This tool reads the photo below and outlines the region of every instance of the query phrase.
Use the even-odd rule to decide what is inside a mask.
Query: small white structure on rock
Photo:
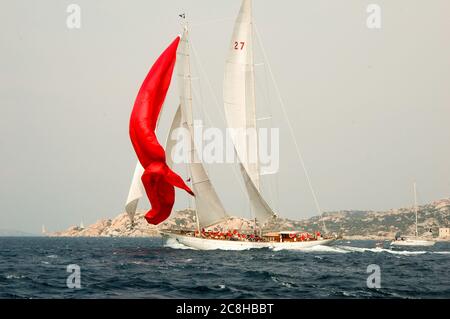
[[[450,228],[446,227],[448,228],[439,228],[439,238],[442,239],[450,239]]]

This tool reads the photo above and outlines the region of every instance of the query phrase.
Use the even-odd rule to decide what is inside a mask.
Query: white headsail
[[[177,72],[179,88],[180,102],[180,106],[174,118],[166,146],[167,163],[172,165],[171,153],[175,144],[171,138],[172,132],[178,127],[184,127],[189,133],[190,140],[188,152],[189,156],[187,165],[192,183],[192,189],[195,194],[195,205],[200,227],[207,227],[229,218],[215,190],[203,165],[199,159],[195,146],[194,139],[192,102],[192,92],[190,62],[188,32],[186,28],[180,41],[177,53]]]
[[[144,168],[142,166],[139,161],[138,161],[134,172],[129,192],[125,207],[125,209],[131,221],[133,222],[135,213],[137,209],[138,203],[140,199],[145,193],[144,187],[142,183],[141,178],[144,172]]]
[[[234,28],[232,36],[227,60],[226,61],[223,91],[225,112],[227,121],[227,126],[239,134],[231,135],[235,148],[236,152],[241,163],[241,172],[243,176],[253,212],[257,219],[263,223],[275,215],[270,207],[260,193],[259,168],[259,161],[257,139],[255,86],[253,52],[252,0],[243,0]]]

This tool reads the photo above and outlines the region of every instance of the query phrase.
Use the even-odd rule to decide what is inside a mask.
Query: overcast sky
[[[128,135],[129,115],[140,84],[157,56],[181,30],[178,13],[185,12],[190,23],[192,40],[197,54],[193,63],[197,109],[196,118],[208,118],[206,124],[223,128],[222,87],[224,63],[235,17],[240,7],[240,0],[114,1],[49,1],[1,0],[0,27],[0,227],[38,233],[43,223],[51,231],[64,229],[83,220],[86,225],[122,212],[136,160]],[[321,0],[270,1],[254,0],[254,18],[308,169],[323,210],[360,209],[381,210],[412,205],[412,181],[417,180],[421,203],[450,196],[450,60],[449,21],[450,4],[449,0],[345,1]],[[267,72],[267,61],[261,60],[261,48],[257,45],[255,63],[264,63],[257,67],[258,116],[272,116],[271,125],[280,128],[281,171],[276,175],[263,177],[264,192],[276,211],[283,217],[299,218],[316,214],[314,203],[294,148]],[[234,214],[248,215],[248,204],[231,165],[211,165],[208,169],[226,208]],[[159,140],[163,141],[177,104],[176,81],[173,81],[161,120]],[[369,29],[366,25],[368,3],[381,5],[382,29]],[[81,29],[67,29],[67,7],[72,2],[81,6]],[[188,206],[187,197],[178,192],[176,208]],[[185,177],[185,170],[177,170]]]

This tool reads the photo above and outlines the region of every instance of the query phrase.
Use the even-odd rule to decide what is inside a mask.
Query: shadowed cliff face
[[[352,236],[364,238],[393,238],[399,232],[404,235],[413,235],[415,230],[415,214],[413,208],[401,208],[382,212],[368,211],[345,211],[325,213],[323,219],[329,231],[348,237]],[[52,236],[85,237],[146,237],[159,236],[158,229],[196,229],[195,215],[193,210],[186,209],[175,213],[172,218],[157,226],[148,224],[144,218],[145,211],[137,212],[133,227],[126,213],[122,213],[113,219],[102,219],[84,229],[74,225],[65,231],[48,234]],[[418,221],[420,234],[432,229],[434,238],[438,235],[438,228],[450,226],[450,199],[443,199],[419,207]],[[322,230],[322,220],[316,216],[311,218],[299,221],[279,218],[265,226],[263,230],[298,230],[311,231]],[[219,225],[221,229],[237,229],[242,231],[252,232],[254,225],[253,221],[247,219],[233,217]]]

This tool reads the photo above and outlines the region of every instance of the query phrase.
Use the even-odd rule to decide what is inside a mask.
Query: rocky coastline
[[[379,240],[392,239],[397,232],[406,235],[412,235],[415,228],[414,224],[415,218],[414,210],[410,207],[377,212],[378,211],[344,211],[324,213],[323,218],[316,216],[306,219],[297,221],[280,218],[264,227],[266,231],[289,230],[314,231],[323,229],[322,218],[325,223],[327,231],[341,235],[346,239],[361,240],[366,239]],[[187,209],[175,212],[171,218],[157,226],[148,224],[144,218],[145,211],[138,211],[133,226],[125,212],[112,219],[102,219],[93,224],[83,228],[79,226],[71,226],[66,230],[45,234],[54,237],[154,237],[159,236],[159,229],[196,229],[196,224],[194,211]],[[437,238],[440,227],[450,227],[450,197],[430,203],[419,207],[420,211],[419,218],[419,233],[432,229],[433,238]],[[243,218],[233,217],[219,225],[223,229],[236,229],[251,232],[253,228],[253,221]]]

